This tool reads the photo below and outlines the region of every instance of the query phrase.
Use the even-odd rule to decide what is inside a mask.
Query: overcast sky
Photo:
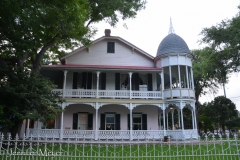
[[[124,22],[120,21],[114,29],[104,22],[93,25],[99,30],[95,38],[98,38],[104,35],[104,29],[111,29],[111,36],[119,36],[140,48],[150,54],[156,57],[157,50],[160,43],[163,38],[168,35],[169,28],[170,24],[170,17],[171,17],[174,30],[176,34],[183,38],[188,45],[190,50],[195,49],[199,49],[204,47],[197,42],[201,37],[199,34],[203,28],[208,27],[215,25],[225,19],[230,19],[237,14],[238,10],[237,6],[240,4],[240,0],[148,0],[146,7],[146,9],[139,12],[135,19],[130,19]],[[227,98],[230,98],[236,105],[238,110],[240,110],[240,75],[236,74],[231,75],[230,82],[226,85],[226,92]],[[210,101],[217,95],[207,95],[200,98],[201,102]],[[224,89],[220,88],[218,95],[223,95],[223,90]],[[127,25],[127,30],[123,25],[125,22]]]

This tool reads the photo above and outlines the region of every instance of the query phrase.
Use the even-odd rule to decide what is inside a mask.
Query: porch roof
[[[132,70],[140,70],[145,71],[143,70],[152,71],[160,71],[163,69],[161,68],[152,67],[140,66],[122,66],[106,65],[83,65],[75,64],[77,65],[71,64],[66,64],[64,65],[43,65],[42,68],[43,70],[54,69],[56,70],[61,69],[61,70],[64,69],[92,69],[97,68],[95,69],[106,70],[104,69],[111,70],[127,70],[125,69]]]

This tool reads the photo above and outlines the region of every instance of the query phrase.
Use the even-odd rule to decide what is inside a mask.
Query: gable
[[[149,55],[145,54],[139,49],[134,46],[128,44],[123,40],[124,41],[120,41],[123,39],[115,38],[107,38],[103,37],[100,41],[94,43],[89,47],[85,47],[81,49],[79,49],[71,53],[67,56],[65,56],[65,63],[67,64],[82,65],[104,65],[125,66],[139,66],[154,67],[153,59],[155,59]],[[108,42],[114,42],[114,53],[108,53]]]

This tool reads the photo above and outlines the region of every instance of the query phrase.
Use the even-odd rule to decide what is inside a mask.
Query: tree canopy
[[[222,70],[222,76],[224,76],[224,71],[227,72],[235,72],[239,71],[240,61],[240,36],[239,32],[240,24],[240,10],[239,13],[231,19],[222,20],[220,23],[215,26],[210,27],[208,28],[204,28],[200,34],[204,37],[201,39],[201,43],[205,43],[209,45],[209,47],[211,47],[213,51],[212,54],[214,55],[208,55],[212,58],[218,59],[217,60],[215,66],[222,65],[223,65],[225,70]],[[238,8],[240,9],[240,5]]]
[[[5,74],[4,78],[0,82],[0,106],[2,106],[2,112],[5,114],[2,114],[0,120],[0,124],[11,130],[12,133],[14,134],[18,132],[23,120],[26,119],[30,119],[39,120],[45,124],[47,120],[53,119],[62,111],[61,106],[62,99],[56,94],[51,94],[51,90],[56,87],[52,83],[52,82],[39,74],[32,72],[29,70],[18,70],[16,67],[15,70],[0,70],[1,74]],[[8,73],[11,72],[11,74]]]
[[[208,47],[205,48],[196,50],[192,50],[192,57],[193,55],[192,62],[193,60],[192,65],[194,76],[194,81],[195,93],[196,103],[199,103],[199,99],[201,95],[204,95],[208,93],[216,93],[218,89],[218,84],[219,84],[216,80],[216,74],[211,74],[212,71],[211,71],[213,67],[210,67],[211,63],[211,62],[208,57],[210,51],[212,50]]]
[[[232,120],[236,118],[237,118],[238,110],[237,112],[236,107],[234,103],[229,99],[223,96],[217,96],[219,97],[215,97],[214,100],[206,104],[206,106],[202,108],[200,114],[209,117],[216,128],[219,124],[220,129],[221,127],[224,133],[226,124],[226,122],[232,119]]]
[[[4,63],[4,60],[9,59],[20,66],[27,65],[31,67],[34,71],[38,72],[40,68],[43,58],[55,59],[62,56],[65,52],[64,51],[68,49],[72,49],[77,46],[86,45],[90,43],[90,38],[96,31],[91,24],[104,20],[113,26],[116,25],[120,18],[124,20],[128,18],[134,18],[139,10],[144,9],[146,1],[142,0],[131,0],[133,1],[123,0],[106,1],[98,0],[50,0],[52,1],[44,0],[27,0],[23,1],[13,0],[2,0],[0,3],[1,6],[0,11],[0,25],[4,27],[0,27],[0,36],[1,40],[0,45],[0,65],[6,67],[8,63]]]

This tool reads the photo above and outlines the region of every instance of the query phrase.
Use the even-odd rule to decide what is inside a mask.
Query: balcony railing
[[[52,90],[53,93],[57,93],[61,96],[67,97],[82,98],[114,98],[112,99],[119,98],[127,98],[132,99],[130,98],[139,99],[162,99],[162,92],[160,91],[131,91],[131,92],[128,90],[100,90],[82,89],[64,89],[66,90],[60,89],[56,89]]]

